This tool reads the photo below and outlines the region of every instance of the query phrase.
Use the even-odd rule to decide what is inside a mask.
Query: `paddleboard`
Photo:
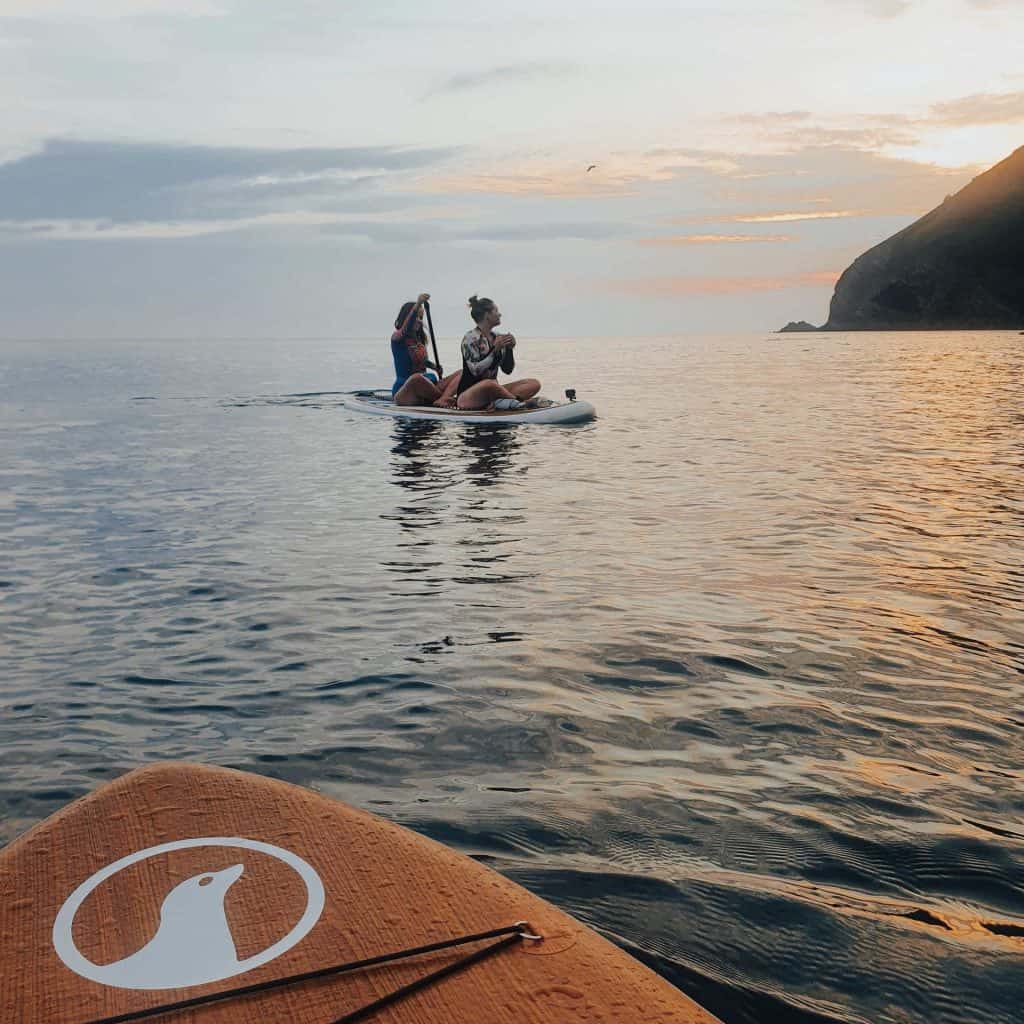
[[[536,407],[513,411],[482,410],[478,411],[439,408],[432,406],[398,406],[393,402],[390,390],[365,390],[345,393],[341,397],[341,401],[347,408],[371,414],[413,419],[447,420],[459,422],[569,424],[587,421],[595,418],[596,412],[592,403],[580,400],[558,402],[538,396]]]
[[[716,1019],[674,987],[579,922],[490,869],[403,827],[290,784],[222,768],[171,763],[137,769],[61,810],[0,851],[0,1015],[5,1024],[91,1024],[153,1019],[162,1024],[240,1024],[246,1022],[424,1024],[715,1024]]]

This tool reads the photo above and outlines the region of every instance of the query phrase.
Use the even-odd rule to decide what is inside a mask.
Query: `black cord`
[[[229,999],[236,998],[352,971],[382,963],[394,961],[500,936],[507,937],[396,991],[392,994],[336,1022],[342,1024],[357,1020],[370,1011],[400,998],[457,970],[527,937],[525,921],[514,925],[398,951],[214,993],[90,1021],[85,1024],[123,1024]]]
[[[421,989],[441,980],[445,977],[488,957],[504,948],[522,940],[522,933],[517,933],[474,952],[461,959],[400,988],[389,994],[363,1007],[336,1020],[333,1024],[352,1024],[365,1019],[380,1009],[395,1003]]]

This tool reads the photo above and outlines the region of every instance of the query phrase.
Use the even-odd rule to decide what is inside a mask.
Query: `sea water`
[[[488,426],[396,421],[345,410],[332,391],[391,384],[385,340],[0,342],[0,842],[137,763],[164,758],[230,765],[311,786],[422,831],[486,862],[599,929],[733,1024],[760,1022],[1019,1022],[1024,981],[1024,403],[1024,339],[1012,332],[520,339],[518,363],[555,398],[569,385],[597,406],[599,419],[582,427]]]

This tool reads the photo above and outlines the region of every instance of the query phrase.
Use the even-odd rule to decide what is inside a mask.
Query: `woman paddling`
[[[486,409],[509,410],[523,408],[525,402],[537,394],[541,386],[539,381],[531,378],[521,379],[502,386],[496,380],[499,370],[511,374],[515,365],[513,350],[516,341],[512,334],[495,334],[493,329],[501,323],[501,312],[492,300],[474,295],[469,300],[470,314],[477,326],[464,335],[462,343],[463,368],[457,390],[457,405],[459,409],[470,410]]]
[[[439,381],[437,374],[427,371],[435,370],[440,374],[440,368],[427,359],[426,335],[423,328],[423,306],[430,298],[429,293],[421,293],[415,302],[404,302],[395,321],[395,329],[391,337],[391,347],[396,373],[392,394],[395,404],[405,406],[433,405],[440,407],[454,406],[454,394],[461,375],[458,371]]]

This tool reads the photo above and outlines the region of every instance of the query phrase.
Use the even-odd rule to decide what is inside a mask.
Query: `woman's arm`
[[[409,312],[406,318],[402,323],[395,331],[392,336],[392,341],[404,340],[410,332],[412,324],[414,324],[418,313],[422,307],[424,302],[428,302],[430,297],[429,293],[421,293],[417,298],[416,302]]]
[[[515,368],[515,360],[512,344],[504,346],[501,350],[501,359],[500,366],[502,371],[506,374],[511,374]]]
[[[472,331],[464,337],[461,348],[466,365],[470,372],[475,376],[479,376],[484,372],[492,368],[497,357],[496,352]],[[481,354],[480,348],[484,349],[485,354]]]

